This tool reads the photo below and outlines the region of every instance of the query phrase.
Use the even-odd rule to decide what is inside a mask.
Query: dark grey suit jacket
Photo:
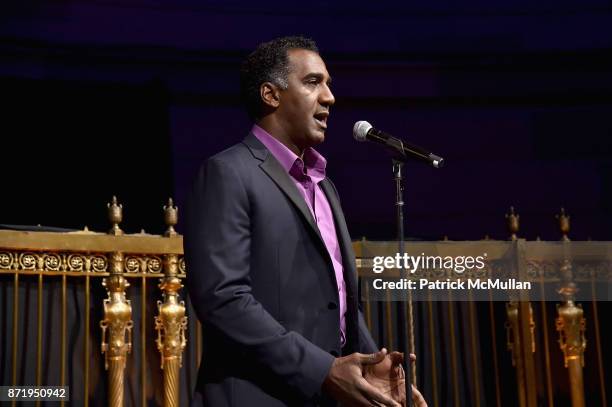
[[[334,404],[320,389],[335,356],[359,351],[368,353],[377,350],[358,309],[356,267],[351,242],[335,188],[328,178],[320,184],[330,203],[341,248],[347,292],[347,344],[341,349],[339,334],[338,292],[331,259],[305,201],[282,166],[251,133],[244,141],[208,159],[198,174],[186,210],[185,253],[189,296],[203,327],[203,355],[192,405],[219,406],[302,406]]]

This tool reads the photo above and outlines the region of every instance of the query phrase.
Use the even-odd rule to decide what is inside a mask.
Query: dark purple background
[[[266,2],[266,6],[246,1],[145,0],[99,1],[22,2],[3,7],[0,18],[0,82],[3,98],[1,126],[3,196],[0,223],[40,224],[105,229],[105,204],[115,192],[125,206],[125,230],[160,232],[162,227],[161,206],[171,194],[181,206],[200,161],[242,139],[251,125],[238,104],[238,68],[241,58],[261,41],[288,34],[303,34],[316,39],[333,77],[337,105],[333,108],[326,143],[320,148],[329,160],[329,172],[339,190],[353,237],[390,238],[394,236],[393,182],[387,157],[379,147],[352,142],[351,129],[355,120],[367,120],[386,131],[427,147],[446,158],[448,165],[442,171],[411,163],[406,167],[406,235],[421,238],[481,239],[486,233],[496,238],[506,238],[504,215],[513,204],[521,215],[522,235],[528,238],[559,239],[554,216],[563,205],[572,216],[572,238],[610,240],[612,201],[612,9],[606,1],[576,0],[538,2],[523,1],[421,2],[417,4],[382,2]]]

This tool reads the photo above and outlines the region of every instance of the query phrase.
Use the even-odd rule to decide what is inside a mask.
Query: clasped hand
[[[344,406],[378,406],[401,407],[406,405],[405,380],[403,369],[401,365],[403,355],[398,352],[388,353],[384,347],[381,351],[371,354],[354,353],[344,357],[336,358],[324,383],[324,389]],[[413,385],[413,402],[415,407],[427,407],[425,400],[419,391]],[[411,354],[411,360],[415,360],[415,356]]]

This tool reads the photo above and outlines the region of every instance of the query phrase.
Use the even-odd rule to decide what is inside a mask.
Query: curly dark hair
[[[255,120],[261,118],[263,114],[263,105],[260,94],[260,87],[262,83],[270,82],[276,85],[282,89],[287,89],[288,85],[289,64],[288,51],[291,49],[303,49],[319,53],[316,43],[312,40],[301,36],[288,36],[274,39],[268,42],[260,44],[242,63],[240,74],[240,85],[242,101],[251,119]]]

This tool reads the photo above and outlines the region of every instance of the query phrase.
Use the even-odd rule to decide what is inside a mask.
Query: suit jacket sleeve
[[[367,354],[370,353],[374,353],[378,351],[378,348],[366,324],[361,310],[359,310],[358,315],[358,329],[360,338],[359,339],[360,348],[358,352]]]
[[[288,331],[270,315],[252,294],[250,275],[250,252],[251,248],[249,190],[237,169],[222,160],[213,158],[207,161],[198,174],[187,208],[185,246],[189,295],[199,319],[220,332],[236,347],[236,351],[245,353],[255,362],[267,367],[285,383],[309,399],[317,396],[335,358],[294,331]]]

